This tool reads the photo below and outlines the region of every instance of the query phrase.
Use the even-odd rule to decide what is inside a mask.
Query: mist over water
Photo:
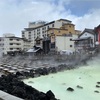
[[[68,70],[61,72],[59,72],[55,74],[51,74],[46,76],[42,76],[37,78],[32,78],[24,80],[25,83],[32,86],[37,89],[41,91],[46,92],[49,90],[52,90],[54,93],[56,97],[57,98],[61,100],[100,100],[100,93],[97,93],[93,91],[98,91],[100,92],[100,88],[98,88],[95,86],[99,84],[96,83],[100,81],[100,54],[99,56],[94,58],[90,61],[87,64],[87,65],[80,67],[80,65],[78,69]],[[69,87],[71,87],[75,90],[73,92],[67,91],[68,86]],[[77,88],[77,84],[78,85],[83,87],[83,89]]]

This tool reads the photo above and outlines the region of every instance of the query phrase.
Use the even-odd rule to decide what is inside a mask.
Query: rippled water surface
[[[37,89],[41,91],[46,92],[49,90],[52,90],[56,97],[57,98],[61,100],[100,100],[100,93],[93,92],[96,91],[100,92],[100,88],[97,88],[96,86],[98,81],[100,81],[100,59],[96,59],[94,60],[89,62],[87,66],[83,66],[77,69],[64,71],[63,72],[59,72],[55,74],[51,74],[46,76],[42,76],[37,78],[31,78],[23,81],[27,84],[32,86]],[[75,90],[72,92],[65,90],[69,87],[71,87]],[[83,89],[79,88],[77,88],[77,84],[78,85],[83,87]],[[100,86],[99,83],[98,85]]]

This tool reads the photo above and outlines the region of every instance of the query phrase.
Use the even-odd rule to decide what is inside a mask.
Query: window
[[[24,32],[21,33],[24,34]]]
[[[31,37],[31,35],[28,36]]]
[[[49,30],[49,25],[48,28]]]
[[[13,48],[10,48],[10,50],[13,50]]]
[[[31,31],[28,32],[31,33]]]
[[[18,51],[20,48],[17,48]]]
[[[29,37],[29,40],[31,40],[31,37]]]
[[[16,40],[19,41],[19,39]]]
[[[72,27],[70,26],[69,26],[70,28]]]
[[[26,36],[22,35],[23,38]]]
[[[61,32],[59,31],[58,31],[59,33]]]
[[[72,47],[72,45],[69,46]]]
[[[90,39],[91,44],[93,44],[93,39]]]
[[[17,43],[17,45],[20,45],[20,43]]]
[[[71,37],[70,40],[71,41],[72,41]]]
[[[13,45],[13,43],[10,43],[10,45]]]
[[[54,27],[54,24],[52,24],[52,27]]]
[[[37,31],[40,31],[40,29],[37,29]]]
[[[41,29],[44,30],[44,27]]]
[[[11,41],[14,39],[9,39]]]
[[[45,34],[42,36],[46,37],[46,34]]]

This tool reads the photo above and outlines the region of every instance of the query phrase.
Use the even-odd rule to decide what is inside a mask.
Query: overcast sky
[[[86,28],[93,28],[100,24],[100,0],[0,0],[0,35],[1,37],[3,33],[13,33],[17,36],[21,36],[21,31],[26,27],[28,27],[28,22],[31,22],[39,20],[50,21],[56,20],[61,18],[70,20],[76,25],[76,29],[81,30],[83,31],[85,27]]]

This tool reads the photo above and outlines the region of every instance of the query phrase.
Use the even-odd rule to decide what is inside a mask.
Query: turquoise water
[[[51,74],[46,76],[42,76],[37,78],[32,78],[24,80],[25,83],[41,91],[46,92],[49,90],[52,90],[56,97],[57,98],[61,100],[100,100],[100,93],[95,93],[94,91],[96,90],[100,92],[100,88],[96,88],[97,82],[100,81],[100,63],[99,59],[95,59],[97,60],[94,60],[88,63],[88,66],[83,66],[77,69],[64,71],[63,72],[59,72],[55,74]],[[65,90],[69,87],[75,88],[74,89],[74,91],[72,92]],[[83,89],[77,88],[77,85],[79,85],[83,87]]]

